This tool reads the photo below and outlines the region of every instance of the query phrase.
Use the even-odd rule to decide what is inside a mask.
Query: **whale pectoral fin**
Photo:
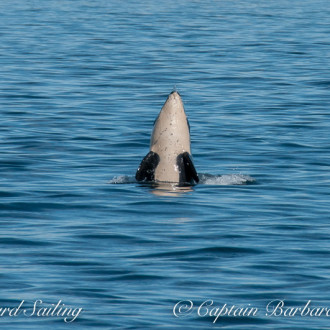
[[[199,178],[191,157],[189,153],[188,152],[184,152],[184,153],[178,155],[177,158],[177,164],[179,168],[179,179],[180,183],[192,183],[194,180],[197,184],[199,182]]]
[[[154,181],[154,176],[155,170],[159,162],[160,158],[158,154],[151,151],[144,157],[144,158],[141,162],[141,163],[136,173],[135,177],[137,181]]]

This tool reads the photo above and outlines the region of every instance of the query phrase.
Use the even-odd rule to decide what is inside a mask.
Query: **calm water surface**
[[[0,4],[0,101],[1,234],[0,243],[0,308],[17,307],[23,299],[26,315],[9,316],[7,311],[0,319],[0,326],[7,329],[95,329],[213,329],[330,329],[330,317],[266,316],[266,305],[273,300],[284,300],[287,306],[302,307],[311,299],[311,308],[318,306],[330,308],[330,232],[329,228],[330,182],[330,68],[330,2],[324,1],[157,1],[41,1],[2,0]],[[152,124],[172,88],[180,90],[191,125],[192,153],[203,183],[184,191],[138,184],[134,180],[134,174],[142,158],[148,151]],[[35,300],[41,300],[49,308],[60,300],[67,306],[83,308],[83,312],[71,324],[65,324],[63,317],[31,316]],[[259,308],[255,317],[219,317],[198,315],[198,305],[213,299],[213,307],[234,306]],[[181,300],[194,302],[192,310],[176,318],[172,308]]]

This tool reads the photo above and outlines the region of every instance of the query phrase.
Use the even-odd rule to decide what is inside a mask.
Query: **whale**
[[[172,91],[169,95],[160,112],[155,121],[150,140],[150,150],[147,155],[143,158],[136,172],[135,179],[140,182],[172,183],[182,185],[194,185],[199,182],[199,178],[193,162],[191,151],[190,134],[190,126],[184,108],[183,102],[178,91]]]

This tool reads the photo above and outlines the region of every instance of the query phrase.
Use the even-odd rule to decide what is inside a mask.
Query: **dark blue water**
[[[17,316],[9,315],[8,309],[0,318],[0,326],[7,329],[83,329],[88,328],[117,329],[200,329],[215,328],[238,329],[330,329],[330,319],[325,315],[266,315],[266,304],[283,300],[288,307],[303,307],[311,300],[309,308],[319,307],[330,308],[330,215],[330,92],[330,3],[326,1],[141,1],[15,1],[3,0],[0,4],[0,109],[1,227],[0,250],[0,308],[15,308],[24,300]],[[180,90],[191,125],[192,154],[202,182],[189,190],[143,185],[134,182],[135,171],[148,150],[152,124],[172,88]],[[215,323],[210,307],[197,308],[211,299],[214,307],[233,306],[259,308],[255,316],[220,316]],[[72,323],[66,324],[63,316],[37,316],[37,309],[54,307],[59,301],[66,306],[84,309]],[[188,307],[174,310],[174,306],[183,299]]]

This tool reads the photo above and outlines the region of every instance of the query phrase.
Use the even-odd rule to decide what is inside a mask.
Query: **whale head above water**
[[[169,95],[158,116],[154,124],[150,142],[150,151],[143,159],[135,175],[137,181],[158,182],[165,182],[181,184],[194,184],[199,182],[198,174],[193,164],[190,147],[190,129],[188,120],[185,113],[183,103],[179,93],[175,91]]]

